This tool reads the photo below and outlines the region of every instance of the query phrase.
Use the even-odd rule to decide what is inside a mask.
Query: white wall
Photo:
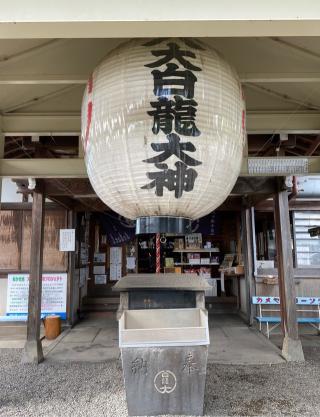
[[[3,203],[21,203],[22,201],[22,194],[18,194],[17,192],[17,188],[16,183],[14,183],[11,179],[5,178],[3,179],[2,180],[1,199],[0,201]]]

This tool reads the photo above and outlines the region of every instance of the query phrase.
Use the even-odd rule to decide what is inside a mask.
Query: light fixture
[[[251,157],[253,158],[248,158],[248,173],[252,175],[267,174],[295,175],[304,174],[308,173],[308,159],[306,158],[276,157],[278,158],[257,157],[255,158]]]

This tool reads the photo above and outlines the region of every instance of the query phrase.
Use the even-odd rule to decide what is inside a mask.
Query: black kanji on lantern
[[[198,174],[193,168],[188,168],[188,166],[182,162],[179,161],[175,163],[176,170],[169,169],[167,164],[158,163],[154,166],[162,171],[155,172],[148,172],[147,175],[152,182],[140,188],[149,189],[155,188],[156,195],[160,197],[163,196],[163,189],[166,188],[170,191],[174,191],[177,199],[181,197],[184,191],[188,192],[193,190],[195,180]]]
[[[152,131],[154,134],[158,134],[161,129],[165,134],[172,133],[172,122],[174,118],[174,113],[173,101],[165,97],[159,97],[158,101],[150,102],[151,106],[156,110],[148,111],[147,113],[154,118],[153,126]]]
[[[198,136],[202,133],[197,128],[195,124],[196,109],[197,103],[194,99],[188,100],[176,95],[173,100],[170,100],[166,97],[161,97],[156,101],[150,103],[155,110],[149,111],[147,113],[154,118],[154,121],[152,130],[154,134],[158,134],[160,129],[166,134],[172,133],[173,121],[174,120],[175,131],[180,134],[187,136]]]
[[[184,57],[192,58],[196,59],[196,55],[191,51],[181,50],[179,45],[175,43],[167,43],[168,49],[164,50],[156,50],[150,52],[156,57],[164,57],[152,63],[144,65],[150,68],[155,68],[160,66],[166,64],[174,59],[175,59],[185,68],[194,71],[201,71],[201,69],[190,62]]]
[[[158,152],[162,152],[161,154],[145,160],[142,162],[153,163],[157,163],[164,162],[173,155],[177,157],[184,163],[189,166],[194,166],[201,165],[201,162],[191,157],[184,152],[186,151],[193,152],[197,151],[195,147],[191,142],[180,143],[180,137],[173,133],[166,136],[168,143],[152,143],[151,146],[154,151]]]
[[[189,99],[194,97],[194,85],[197,80],[197,78],[191,71],[187,70],[179,70],[179,67],[175,63],[166,64],[167,69],[163,71],[157,70],[153,70],[152,74],[154,78],[154,94],[157,96],[165,96],[177,94],[177,95],[181,95]]]
[[[195,152],[196,148],[192,142],[181,142],[179,135],[197,137],[201,134],[196,125],[195,121],[198,103],[194,99],[194,91],[197,78],[192,71],[203,71],[189,60],[196,58],[195,52],[181,49],[178,44],[171,42],[167,44],[168,49],[152,50],[151,54],[159,59],[144,66],[155,69],[151,73],[154,79],[154,87],[153,91],[158,100],[150,102],[153,109],[147,112],[153,119],[152,132],[156,135],[161,131],[166,134],[167,143],[151,143],[151,147],[158,154],[142,162],[152,163],[161,171],[148,172],[147,177],[152,181],[148,184],[143,186],[142,189],[155,189],[156,196],[162,197],[164,188],[175,192],[175,197],[180,198],[184,192],[192,191],[198,174],[195,169],[189,168],[203,164],[185,152]],[[175,169],[172,169],[164,162],[172,156],[180,160],[174,163]],[[153,46],[161,42],[161,40],[153,40],[144,46]],[[188,46],[197,49],[203,49],[189,41]],[[166,69],[158,68],[165,65]],[[178,134],[173,133],[173,128]],[[172,62],[172,59],[180,65]]]

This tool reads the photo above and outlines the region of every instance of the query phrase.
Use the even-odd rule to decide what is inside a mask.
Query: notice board
[[[66,319],[67,280],[67,273],[51,273],[42,275],[42,298],[41,311],[42,315],[50,315],[52,314],[59,315],[62,319]],[[16,274],[8,274],[7,305],[6,316],[23,316],[28,314],[28,303],[29,281],[29,274]]]

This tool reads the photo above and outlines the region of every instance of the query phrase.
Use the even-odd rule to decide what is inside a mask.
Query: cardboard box
[[[174,267],[174,259],[172,258],[165,258],[165,267],[170,268]]]
[[[244,265],[239,265],[235,267],[235,274],[242,275],[244,275]]]
[[[174,248],[175,250],[179,250],[184,249],[184,239],[182,238],[178,238],[174,240]]]

